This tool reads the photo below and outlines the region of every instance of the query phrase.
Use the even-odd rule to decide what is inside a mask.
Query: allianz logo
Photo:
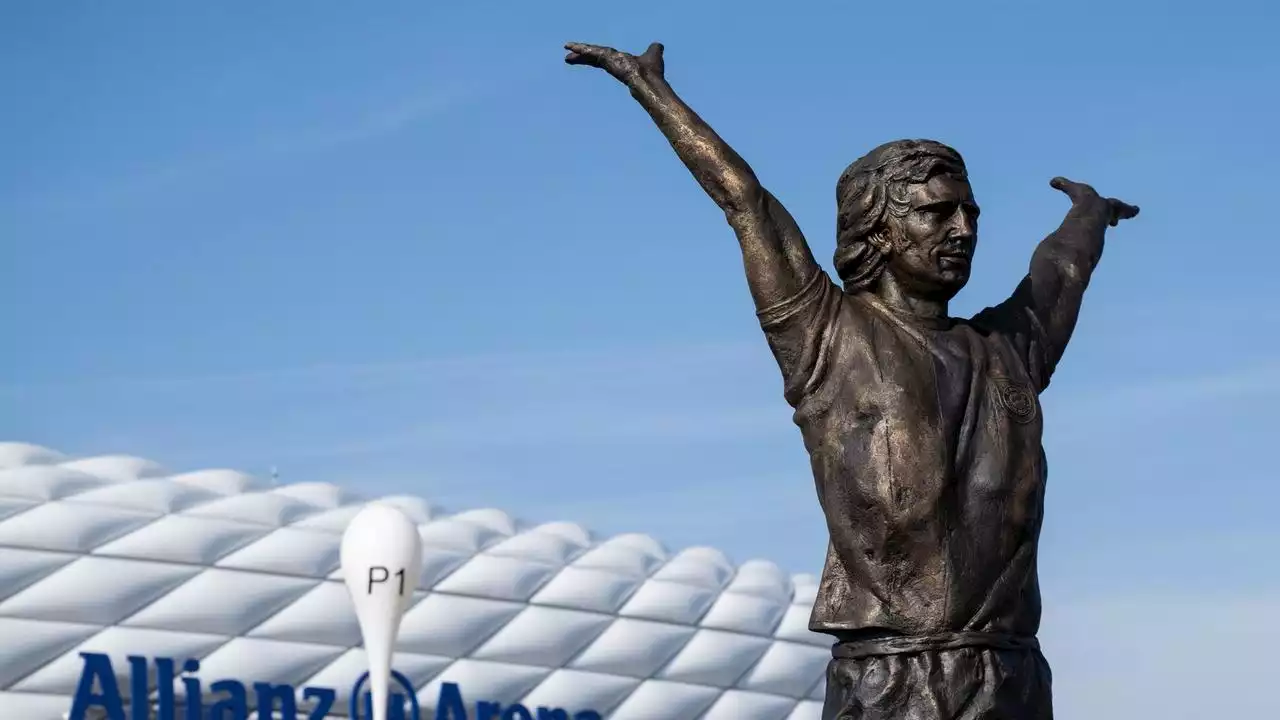
[[[188,658],[179,665],[173,658],[129,656],[129,698],[126,702],[109,655],[98,653],[81,653],[83,666],[67,720],[249,720],[251,692],[261,717],[279,720],[325,720],[336,710],[337,691],[333,688],[254,682],[249,686],[237,679],[219,679],[206,685],[197,675],[200,668],[198,660]],[[520,704],[505,704],[482,700],[468,706],[457,683],[442,683],[433,717],[422,717],[412,685],[400,672],[392,675],[400,690],[391,696],[389,720],[603,720],[596,710],[569,711],[562,708],[543,707],[529,708]],[[371,718],[369,693],[364,690],[368,673],[356,680],[349,695],[348,716],[354,720]],[[149,696],[148,673],[153,666],[158,694],[154,700]],[[185,697],[179,699],[175,693],[175,681],[181,681]]]

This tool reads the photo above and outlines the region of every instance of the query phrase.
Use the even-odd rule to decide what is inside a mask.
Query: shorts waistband
[[[962,631],[919,636],[897,636],[836,642],[832,650],[833,659],[856,659],[870,657],[957,649],[969,647],[980,647],[999,650],[1040,650],[1040,644],[1035,636],[1022,636],[1000,633]]]

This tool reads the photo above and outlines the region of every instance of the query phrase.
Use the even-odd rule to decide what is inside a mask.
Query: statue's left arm
[[[1002,311],[1005,316],[1027,314],[1025,318],[1035,330],[1036,359],[1031,372],[1042,390],[1048,383],[1049,377],[1061,358],[1076,326],[1084,294],[1102,253],[1107,229],[1138,214],[1138,208],[1113,198],[1104,198],[1088,185],[1058,177],[1051,181],[1051,186],[1070,197],[1072,205],[1060,227],[1044,239],[1034,252],[1027,275],[1009,300],[987,313]]]

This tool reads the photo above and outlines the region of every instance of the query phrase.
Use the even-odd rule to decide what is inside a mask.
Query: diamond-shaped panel
[[[81,641],[99,631],[98,627],[90,625],[17,619],[0,617],[0,636],[5,640],[0,645],[0,689],[8,688],[21,678],[42,667]]]
[[[603,614],[555,608],[529,607],[508,622],[483,645],[471,653],[473,658],[537,666],[561,667],[609,626],[614,618]]]
[[[144,609],[122,622],[124,626],[197,632],[222,635],[240,635],[291,603],[319,583],[304,579],[208,568]]]
[[[197,567],[88,556],[82,557],[29,586],[0,604],[0,617],[5,617],[109,625],[119,621],[200,572]]]
[[[173,513],[96,548],[94,554],[200,565],[211,565],[226,555],[270,532],[270,528],[259,525],[223,519],[195,517]]]
[[[768,649],[770,641],[764,638],[712,630],[699,630],[677,655],[657,676],[661,679],[722,687],[732,687],[736,682]]]
[[[25,588],[78,558],[75,554],[0,547],[0,603]]]
[[[65,462],[67,458],[60,453],[34,444],[17,442],[0,442],[0,469],[49,465]]]
[[[42,502],[60,499],[109,484],[110,480],[82,472],[59,466],[36,465],[28,467],[14,467],[0,471],[0,494]]]
[[[90,551],[102,544],[155,520],[158,514],[104,505],[71,501],[55,501],[42,504],[0,521],[0,546],[23,547],[34,549],[82,553]]]
[[[522,612],[526,606],[515,602],[463,597],[433,592],[407,611],[402,621],[399,639],[399,649],[411,652],[449,657],[464,657]]]
[[[590,709],[603,713],[613,709],[638,687],[642,679],[561,669],[546,678],[521,700],[521,704],[532,710],[538,707],[563,708],[571,712]]]
[[[572,668],[602,673],[644,678],[653,676],[691,640],[696,631],[694,627],[624,618],[616,620],[580,654],[567,665]]]
[[[274,531],[264,537],[220,560],[216,564],[221,567],[288,575],[322,578],[337,569],[340,537],[329,533],[282,528]]]
[[[351,599],[345,585],[334,582],[324,582],[316,586],[248,632],[248,636],[277,640],[303,642],[314,642],[343,647],[351,647],[361,643],[359,626]]]
[[[798,702],[788,698],[758,693],[752,693],[739,690],[729,690],[720,696],[710,710],[703,716],[703,720],[785,720]]]
[[[660,718],[667,720],[698,720],[723,692],[722,688],[650,679],[642,682],[637,689],[622,702],[609,716],[609,720],[653,720]]]

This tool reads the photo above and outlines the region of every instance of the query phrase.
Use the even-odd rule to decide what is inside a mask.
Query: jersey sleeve
[[[785,398],[792,407],[796,407],[822,380],[827,370],[832,337],[844,293],[832,281],[825,271],[818,270],[800,291],[790,298],[758,311],[759,321],[783,377]]]
[[[1038,392],[1043,392],[1048,386],[1062,350],[1057,347],[1038,314],[1032,291],[1032,280],[1027,276],[1008,299],[998,305],[984,309],[973,317],[971,322],[990,331],[999,333],[1011,342]]]

